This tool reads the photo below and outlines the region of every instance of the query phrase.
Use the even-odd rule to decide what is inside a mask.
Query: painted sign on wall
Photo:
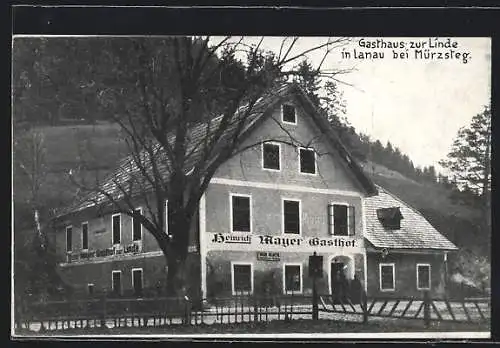
[[[206,244],[207,250],[256,250],[260,251],[264,249],[271,251],[325,251],[342,249],[346,250],[358,251],[363,247],[361,238],[346,236],[310,237],[304,237],[296,235],[256,235],[248,233],[210,233]]]
[[[81,261],[85,261],[96,258],[114,257],[115,256],[134,254],[141,253],[142,251],[142,243],[135,242],[128,245],[118,247],[118,248],[113,247],[101,249],[89,250],[72,251],[67,253],[67,261],[68,263]]]

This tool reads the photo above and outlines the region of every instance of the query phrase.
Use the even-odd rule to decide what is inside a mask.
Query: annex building
[[[370,296],[403,296],[417,295],[423,290],[430,290],[434,296],[445,292],[447,255],[458,248],[445,238],[416,210],[383,188],[375,185],[345,148],[325,118],[319,114],[302,90],[296,84],[286,84],[268,96],[260,113],[246,135],[248,143],[281,138],[290,133],[298,142],[309,146],[298,147],[278,142],[264,142],[257,148],[252,148],[229,160],[218,169],[200,202],[196,222],[189,232],[190,242],[188,259],[191,295],[204,298],[227,296],[244,293],[309,294],[313,284],[308,275],[308,258],[315,252],[323,257],[323,276],[318,285],[320,294],[334,293],[346,282],[357,280]],[[123,296],[151,296],[165,285],[165,259],[155,240],[139,223],[128,216],[110,210],[104,213],[91,204],[75,204],[57,217],[52,235],[60,260],[59,273],[81,295],[106,291]],[[139,200],[136,209],[143,209]]]

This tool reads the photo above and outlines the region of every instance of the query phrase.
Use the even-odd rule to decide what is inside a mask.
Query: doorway
[[[342,262],[337,262],[335,261],[331,263],[331,271],[330,275],[331,283],[330,281],[331,287],[331,293],[335,299],[343,299],[345,298],[347,290],[347,280],[345,272],[346,265]]]
[[[349,296],[350,283],[354,276],[354,264],[352,259],[348,256],[343,255],[339,255],[332,258],[330,262],[330,272],[329,276],[330,292],[333,298],[336,298],[344,300]]]

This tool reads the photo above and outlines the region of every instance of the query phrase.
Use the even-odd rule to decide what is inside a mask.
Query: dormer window
[[[282,121],[283,123],[296,125],[297,124],[296,115],[296,111],[294,106],[289,104],[283,104],[282,107]]]
[[[399,207],[391,207],[389,208],[381,208],[377,209],[377,217],[382,224],[386,229],[393,230],[397,230],[401,228],[401,219],[403,219],[401,212]]]

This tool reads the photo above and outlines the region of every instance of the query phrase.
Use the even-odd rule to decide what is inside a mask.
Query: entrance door
[[[346,285],[347,285],[347,281],[344,269],[345,268],[345,264],[341,262],[331,262],[331,272],[330,276],[331,282],[331,293],[335,299],[344,299],[347,290]]]

